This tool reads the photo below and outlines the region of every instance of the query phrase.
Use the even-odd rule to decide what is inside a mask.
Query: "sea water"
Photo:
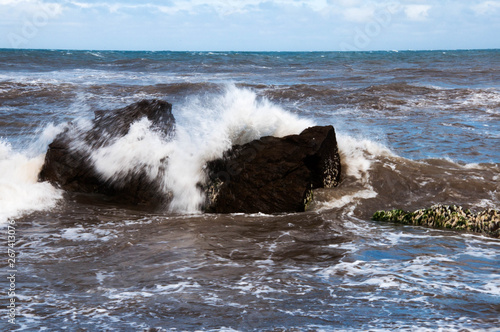
[[[412,210],[438,203],[458,204],[471,209],[500,208],[500,50],[392,52],[254,53],[74,51],[38,50],[0,50],[0,215],[5,262],[8,258],[8,225],[15,225],[16,311],[15,324],[9,323],[6,290],[0,326],[4,329],[30,330],[287,331],[387,330],[498,331],[500,311],[500,240],[463,232],[396,225],[370,221],[375,210],[397,208]],[[318,189],[310,212],[287,214],[203,214],[200,208],[204,198],[197,185],[204,180],[203,164],[219,156],[234,144],[242,144],[266,135],[281,136],[298,133],[311,125],[334,125],[342,161],[342,183],[335,189]],[[101,176],[111,182],[143,169],[174,197],[169,205],[154,211],[108,201],[103,196],[68,193],[48,183],[37,181],[48,144],[71,122],[83,128],[89,125],[95,111],[116,109],[144,99],[161,99],[172,103],[176,124],[175,136],[167,138],[154,131],[146,119],[134,123],[126,136],[91,152],[92,163]],[[4,289],[9,290],[9,266],[3,267]],[[169,160],[166,171],[159,176],[164,156]]]

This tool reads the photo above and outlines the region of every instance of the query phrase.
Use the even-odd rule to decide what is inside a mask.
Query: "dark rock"
[[[398,209],[387,211],[378,211],[373,215],[372,219],[376,221],[383,221],[399,223],[409,225],[414,225],[431,227],[436,228],[443,228],[481,233],[496,238],[500,238],[500,211],[491,209],[473,213],[469,209],[465,209],[459,206],[451,205],[435,205],[429,208],[417,210],[413,212],[409,212]]]
[[[337,186],[340,180],[341,166],[334,128],[330,126],[306,128],[300,135],[292,135],[281,138],[271,137],[264,137],[246,144],[233,146],[231,150],[227,151],[222,158],[208,163],[206,168],[208,183],[205,189],[207,193],[206,212],[223,213],[233,213],[237,212],[250,213],[267,213],[298,212],[305,211],[312,198],[312,189]]]
[[[166,135],[170,135],[174,129],[175,121],[171,111],[173,106],[165,101],[157,100],[144,100],[123,108],[110,111],[96,111],[91,128],[85,131],[70,123],[65,131],[59,134],[49,146],[42,169],[39,175],[39,181],[48,181],[65,190],[70,191],[88,193],[99,193],[117,197],[122,202],[153,205],[160,203],[169,198],[160,194],[157,182],[150,180],[145,173],[138,170],[138,173],[117,182],[103,180],[92,166],[90,155],[92,150],[109,145],[116,139],[122,137],[127,134],[131,125],[145,116],[150,120],[154,128],[160,131]],[[81,148],[82,144],[86,148]]]

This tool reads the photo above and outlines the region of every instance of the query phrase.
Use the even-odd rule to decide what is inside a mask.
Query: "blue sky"
[[[0,48],[37,48],[60,49],[209,51],[318,51],[369,50],[469,49],[500,48],[500,0],[445,0],[441,1],[419,0],[273,0],[194,0],[190,1],[160,0],[0,0]]]

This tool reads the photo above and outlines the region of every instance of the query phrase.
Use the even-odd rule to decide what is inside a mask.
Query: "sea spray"
[[[372,185],[374,180],[370,174],[373,165],[383,157],[395,157],[394,153],[388,148],[380,143],[363,138],[356,138],[341,132],[337,134],[337,141],[342,164],[343,176],[342,185],[334,190],[324,191],[320,195],[316,195],[317,201],[313,203],[313,208],[318,210],[337,209],[361,200],[373,198],[379,195]]]
[[[168,167],[165,187],[171,189],[174,195],[170,207],[171,211],[198,212],[205,199],[204,194],[197,185],[205,181],[204,165],[209,161],[221,157],[224,152],[236,144],[244,144],[264,136],[275,136],[280,137],[299,133],[306,128],[314,125],[313,121],[306,119],[302,119],[263,98],[259,98],[254,91],[229,85],[223,94],[201,98],[194,98],[181,105],[180,109],[176,116],[178,122],[176,138],[170,143],[173,147],[173,152],[169,157]]]
[[[168,143],[164,135],[152,128],[152,123],[145,117],[131,125],[129,131],[126,135],[115,140],[109,145],[104,146],[92,151],[90,155],[95,168],[103,180],[108,181],[114,181],[119,184],[120,181],[126,181],[129,177],[139,176],[142,172],[146,173],[150,180],[155,180],[162,176],[165,160],[170,151]]]
[[[205,194],[200,186],[206,182],[204,167],[207,162],[221,157],[225,151],[238,144],[244,144],[264,136],[275,136],[279,137],[299,133],[306,128],[315,125],[310,119],[302,119],[261,97],[251,90],[228,85],[223,91],[217,94],[194,96],[174,108],[176,122],[175,135],[168,135],[158,130],[149,119],[143,118],[132,123],[125,135],[116,137],[100,137],[106,144],[95,146],[84,139],[91,128],[89,121],[81,120],[74,124],[72,148],[87,155],[101,180],[113,183],[117,188],[136,177],[145,176],[160,189],[158,195],[171,197],[168,207],[171,212],[186,213],[199,213],[205,201]],[[341,133],[338,138],[340,152],[346,179],[350,178],[354,185],[339,189],[335,198],[323,203],[323,208],[336,208],[349,203],[356,199],[365,199],[377,196],[372,186],[369,171],[373,162],[382,156],[393,156],[392,152],[381,144],[365,139],[357,139]]]
[[[300,133],[303,129],[315,125],[310,119],[302,119],[250,90],[229,85],[222,92],[215,94],[199,95],[186,99],[184,103],[174,106],[174,111],[177,122],[174,136],[165,134],[157,129],[149,119],[143,118],[131,124],[126,135],[110,138],[103,146],[94,146],[85,142],[85,135],[92,128],[89,119],[80,119],[75,122],[75,138],[72,144],[74,149],[86,151],[91,163],[103,181],[113,182],[117,187],[138,176],[147,176],[152,183],[158,184],[158,195],[167,195],[172,199],[167,207],[171,212],[184,213],[199,213],[205,200],[205,194],[201,188],[205,181],[204,165],[209,161],[220,157],[235,144],[243,144],[264,136],[281,136]],[[325,195],[317,195],[316,210],[333,209],[386,194],[378,188],[375,169],[382,167],[398,174],[402,172],[400,168],[409,163],[416,163],[397,156],[387,147],[371,140],[347,135],[340,129],[337,138],[342,162],[343,174],[343,185]],[[65,125],[54,126],[50,125],[40,136],[38,145],[47,145],[51,138],[64,129]]]
[[[67,128],[49,145],[45,163],[40,173],[39,179],[56,183],[64,190],[87,193],[96,193],[113,196],[123,203],[137,204],[157,207],[168,200],[168,196],[162,195],[159,186],[164,169],[165,153],[158,150],[158,146],[168,139],[174,132],[175,121],[171,112],[171,104],[161,100],[154,99],[140,101],[123,108],[108,111],[96,110],[94,119],[68,124]],[[151,157],[152,152],[155,156]]]
[[[0,140],[0,227],[4,226],[9,218],[17,217],[24,213],[45,209],[53,207],[62,196],[62,191],[57,189],[47,182],[38,182],[38,174],[44,162],[44,155],[42,154],[35,157],[29,157],[21,153],[15,152],[9,144]]]
[[[188,213],[199,213],[206,197],[199,186],[205,182],[204,164],[219,157],[233,145],[246,143],[264,136],[275,136],[279,137],[299,133],[306,128],[315,125],[311,120],[300,118],[263,98],[259,98],[254,91],[229,85],[222,93],[191,98],[174,109],[176,120],[175,136],[169,136],[155,130],[150,121],[144,118],[132,123],[126,135],[111,139],[104,146],[94,147],[85,141],[85,128],[76,129],[76,135],[81,136],[72,143],[73,149],[83,151],[89,155],[93,166],[102,180],[112,182],[118,186],[133,177],[145,174],[151,181],[158,182],[161,190],[160,195],[173,195],[168,207],[171,212]]]
[[[356,138],[345,134],[339,133],[337,135],[337,139],[342,162],[342,166],[345,174],[353,177],[365,184],[370,182],[369,171],[374,161],[378,160],[381,156],[389,157],[395,155],[390,149],[380,143],[368,139],[360,138]]]

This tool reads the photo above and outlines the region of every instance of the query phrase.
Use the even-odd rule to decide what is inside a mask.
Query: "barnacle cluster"
[[[376,221],[384,221],[393,222],[410,225],[414,225],[427,226],[437,228],[447,228],[457,230],[461,230],[485,234],[492,237],[500,238],[500,211],[492,209],[485,210],[475,213],[456,205],[435,205],[426,209],[420,209],[413,212],[409,212],[398,209],[387,211],[378,211],[373,215],[372,219]]]
[[[314,198],[314,194],[312,189],[310,189],[307,191],[306,192],[304,200],[304,211],[307,211],[311,202],[312,202]]]
[[[338,180],[340,169],[340,162],[339,160],[335,160],[335,161],[330,158],[328,158],[325,162],[324,167],[323,182],[323,186],[326,188],[330,188],[338,186],[339,183]]]

